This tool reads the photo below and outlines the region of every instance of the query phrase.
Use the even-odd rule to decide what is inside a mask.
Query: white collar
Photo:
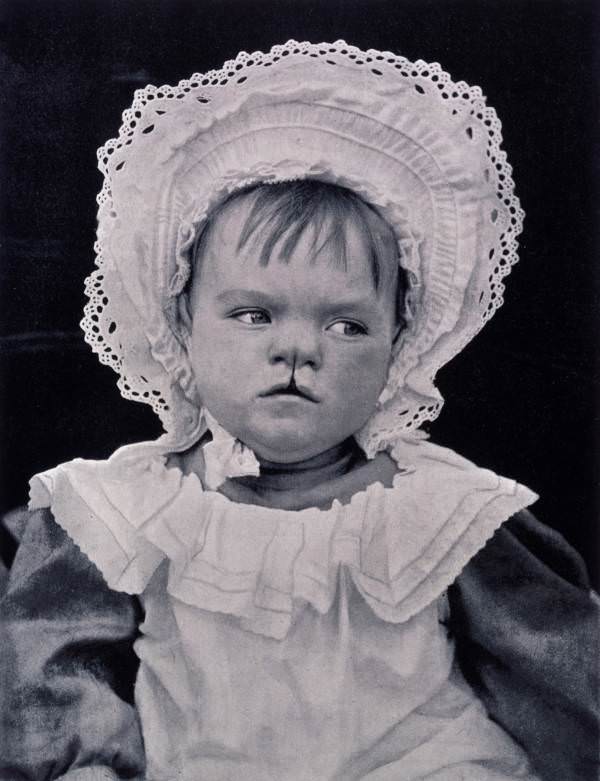
[[[236,615],[244,628],[271,637],[284,638],[291,623],[294,603],[309,602],[318,612],[327,612],[334,597],[339,567],[345,566],[360,593],[380,619],[395,622],[407,621],[439,597],[504,521],[536,500],[536,495],[524,486],[476,466],[449,450],[421,440],[400,440],[390,454],[405,470],[397,474],[390,489],[376,483],[355,494],[347,505],[336,500],[329,509],[282,510],[233,502],[215,491],[205,490],[196,474],[184,475],[179,468],[167,466],[167,455],[143,443],[119,449],[108,461],[76,460],[35,476],[31,482],[30,510],[49,507],[57,521],[101,572],[112,589],[132,594],[142,594],[162,561],[168,564],[168,594],[196,608]]]

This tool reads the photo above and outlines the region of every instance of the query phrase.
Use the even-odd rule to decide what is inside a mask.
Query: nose
[[[297,370],[307,365],[315,371],[320,368],[322,361],[322,353],[319,335],[316,330],[305,323],[299,321],[279,326],[273,335],[273,339],[269,347],[269,363],[274,364],[281,363]]]

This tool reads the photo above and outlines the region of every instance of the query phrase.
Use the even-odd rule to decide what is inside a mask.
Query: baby
[[[426,441],[419,424],[438,415],[442,400],[432,382],[437,369],[463,347],[501,303],[502,279],[514,261],[522,217],[499,140],[499,123],[477,89],[454,83],[438,67],[340,43],[316,46],[291,42],[266,54],[241,55],[222,69],[166,88],[139,91],[118,138],[100,151],[105,184],[99,200],[98,270],[90,277],[84,331],[101,360],[117,370],[123,395],[152,404],[166,428],[160,440],[123,447],[105,462],[75,460],[32,478],[29,516],[3,604],[4,779],[145,779],[149,781],[366,779],[370,781],[590,779],[597,777],[596,611],[577,555],[525,510],[537,497],[530,490]]]

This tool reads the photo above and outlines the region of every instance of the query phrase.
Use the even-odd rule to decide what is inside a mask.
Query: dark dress
[[[94,766],[111,768],[116,779],[144,778],[144,750],[139,720],[132,700],[138,661],[133,646],[142,616],[137,598],[110,590],[96,569],[55,522],[48,510],[38,510],[12,519],[24,530],[0,606],[2,620],[1,657],[2,724],[0,734],[0,780],[54,779],[74,768]],[[540,777],[546,781],[594,781],[600,777],[599,696],[599,605],[591,595],[583,563],[561,536],[540,524],[527,510],[510,518],[467,566],[449,590],[450,614],[448,629],[454,637],[461,669],[494,718],[524,747]]]

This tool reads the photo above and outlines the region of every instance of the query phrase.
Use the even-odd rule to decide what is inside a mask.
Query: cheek
[[[338,355],[337,359],[333,361],[328,386],[330,403],[328,410],[332,423],[337,419],[337,424],[348,434],[354,433],[364,425],[374,412],[380,394],[387,380],[391,350],[389,346],[384,345],[375,350],[367,348],[343,355]]]
[[[235,426],[234,422],[229,418],[233,415],[237,419],[246,415],[246,407],[257,387],[262,387],[261,378],[265,350],[261,338],[247,339],[240,338],[240,333],[222,325],[219,320],[204,322],[198,318],[194,324],[190,354],[190,358],[200,399],[221,422],[225,426]]]
[[[195,320],[194,325],[190,357],[196,380],[196,384],[202,397],[234,385],[239,371],[240,361],[244,359],[243,353],[239,354],[239,346],[229,333],[213,323],[205,323],[201,320]]]
[[[341,391],[350,394],[354,397],[364,396],[368,398],[375,396],[375,402],[386,382],[391,354],[391,348],[387,345],[377,345],[375,349],[371,346],[356,350],[338,356],[334,363],[336,379]]]

